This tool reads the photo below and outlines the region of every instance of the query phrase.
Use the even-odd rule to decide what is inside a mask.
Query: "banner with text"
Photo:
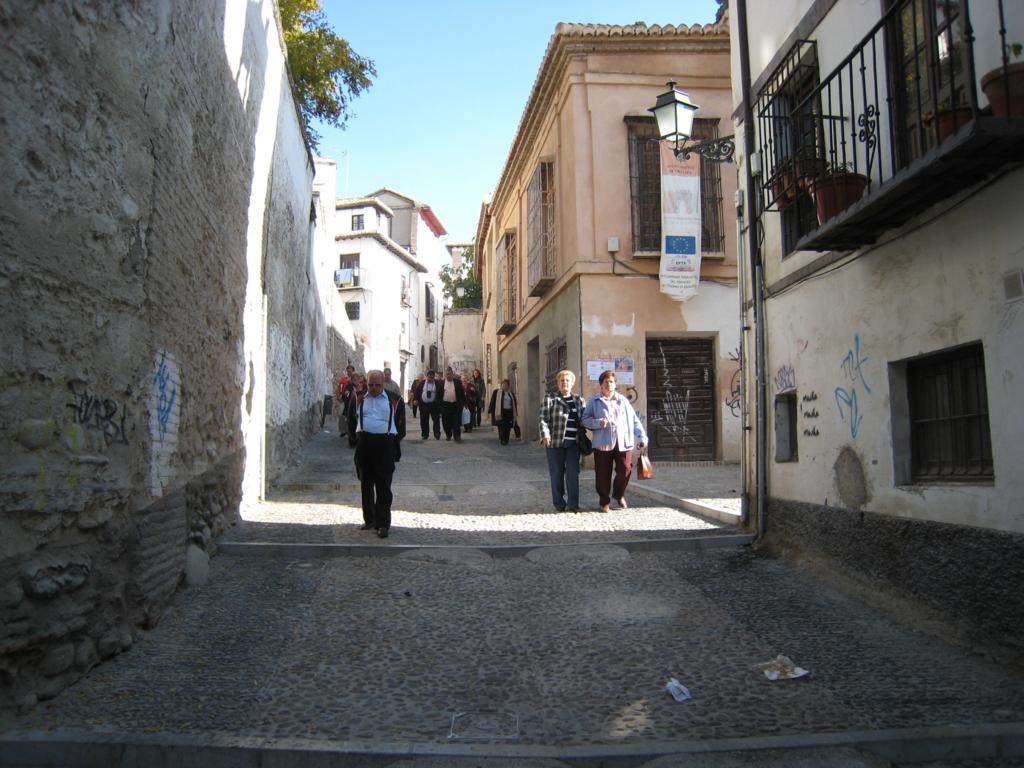
[[[662,251],[660,269],[660,291],[676,300],[684,301],[697,294],[700,279],[701,205],[700,159],[697,155],[676,159],[669,142],[660,142],[661,170],[661,213]]]

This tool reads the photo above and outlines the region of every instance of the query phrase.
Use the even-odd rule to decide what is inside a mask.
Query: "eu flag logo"
[[[693,236],[665,236],[665,251],[667,254],[688,255],[696,255],[696,238]]]

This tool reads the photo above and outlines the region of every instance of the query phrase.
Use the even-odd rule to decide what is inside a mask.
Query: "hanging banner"
[[[661,224],[662,240],[660,272],[660,291],[676,300],[684,301],[697,294],[700,279],[701,207],[700,156],[694,154],[685,159],[675,157],[669,142],[660,142],[661,170]]]

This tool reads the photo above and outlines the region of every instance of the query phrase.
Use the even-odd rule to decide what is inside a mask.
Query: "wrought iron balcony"
[[[1014,64],[1015,46],[1007,40],[1003,0],[997,0],[998,16],[972,26],[969,0],[899,0],[830,74],[818,82],[817,51],[829,41],[799,40],[759,94],[755,111],[763,170],[762,209],[781,212],[786,250],[853,249],[874,242],[883,231],[899,226],[932,205],[980,181],[1007,164],[1024,161],[1024,107],[1009,82],[1016,68],[1024,77],[1024,64]],[[979,67],[985,98],[979,100]]]

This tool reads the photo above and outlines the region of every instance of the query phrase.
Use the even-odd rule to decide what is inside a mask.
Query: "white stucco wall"
[[[1024,318],[1024,301],[1004,301],[1003,276],[1024,266],[1024,239],[1019,223],[1019,201],[1024,194],[1024,172],[1016,171],[940,216],[935,222],[877,249],[819,279],[811,280],[771,301],[767,308],[769,401],[781,391],[795,390],[801,414],[798,427],[799,461],[770,464],[772,496],[821,504],[841,504],[833,466],[842,448],[850,447],[860,459],[867,483],[867,508],[894,515],[1024,532],[1024,474],[1018,470],[1024,457],[1024,418],[1018,404],[1024,389],[1024,361],[1020,355]],[[983,343],[995,478],[994,484],[963,483],[896,485],[892,401],[889,366],[900,361],[976,341]]]

